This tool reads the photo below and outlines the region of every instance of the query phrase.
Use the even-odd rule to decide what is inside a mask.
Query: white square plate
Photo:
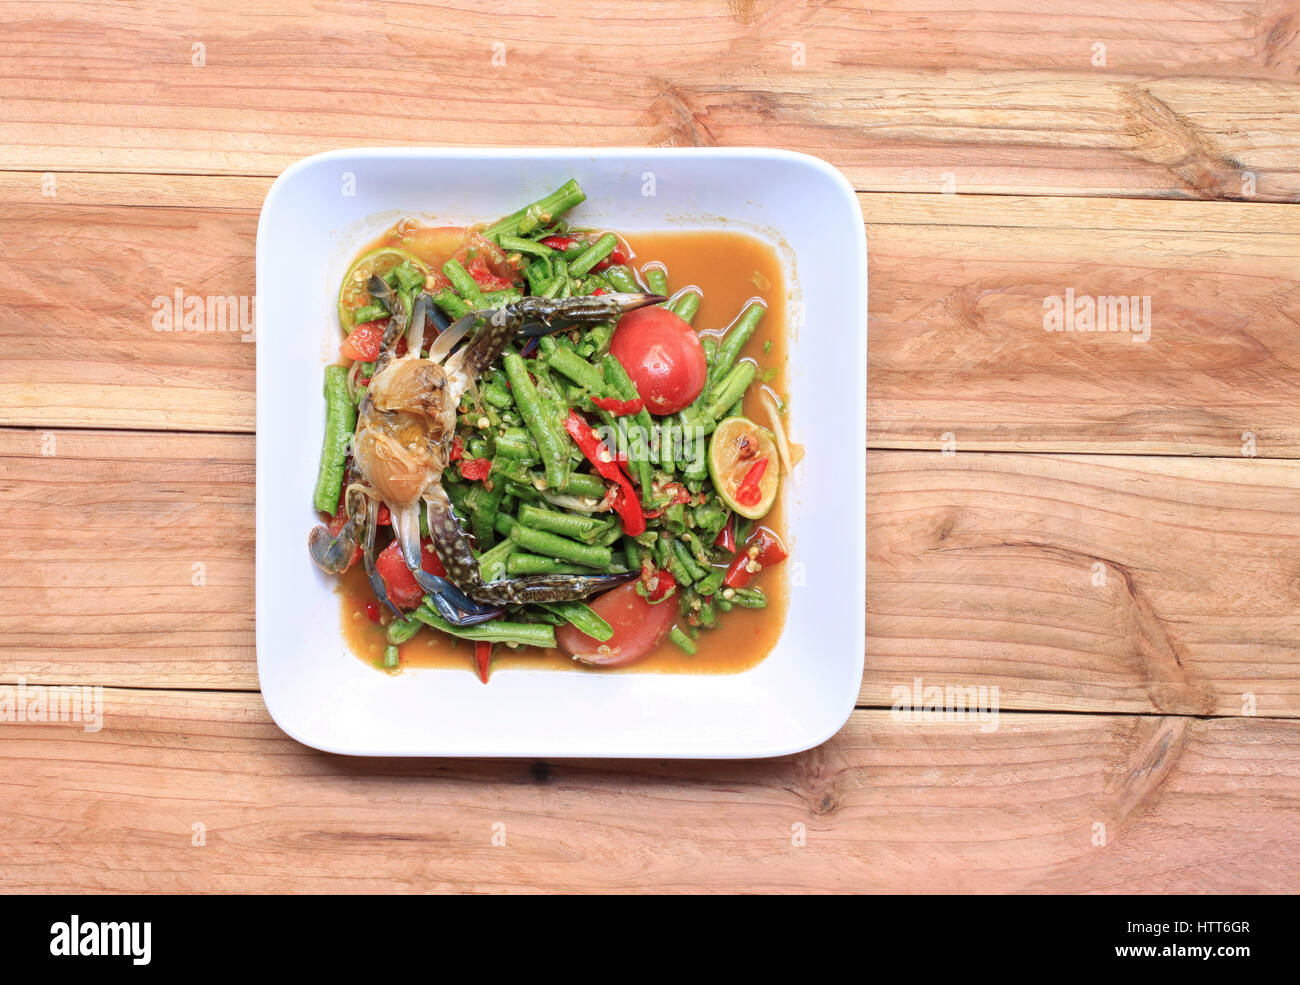
[[[763,149],[411,149],[333,151],[296,162],[275,181],[262,208],[257,239],[257,655],[262,695],[275,722],[298,742],[336,753],[384,756],[744,758],[790,754],[822,743],[845,723],[858,694],[863,666],[865,559],[866,247],[861,213],[851,187],[836,169],[813,157]],[[446,225],[491,220],[545,194],[573,176],[589,196],[574,214],[581,222],[635,234],[638,230],[732,227],[775,243],[785,263],[791,303],[790,434],[807,452],[785,491],[791,589],[786,623],[774,651],[756,667],[732,676],[499,670],[486,687],[470,672],[417,668],[390,677],[351,655],[341,635],[339,596],[306,554],[307,533],[317,520],[310,504],[323,432],[322,369],[336,357],[339,332],[334,304],[340,279],[356,249],[404,215],[426,216]]]

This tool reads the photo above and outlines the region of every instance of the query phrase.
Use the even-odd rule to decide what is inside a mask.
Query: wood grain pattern
[[[861,698],[866,704],[890,706],[896,686],[910,690],[918,677],[927,685],[998,687],[1003,707],[1236,715],[1300,715],[1300,462],[1138,457],[876,452],[869,458],[867,527],[868,535],[867,666]]]
[[[868,458],[868,662],[860,701],[888,708],[895,687],[911,687],[915,678],[942,686],[997,686],[1003,708],[1192,714],[1300,716],[1300,618],[1295,615],[1300,572],[1300,463],[1108,456],[1064,456],[882,451]],[[0,508],[19,518],[22,536],[0,549],[0,680],[155,687],[254,689],[257,682],[253,633],[253,442],[240,436],[0,430]],[[70,565],[83,565],[87,543],[112,545],[97,558],[92,584],[72,593]]]
[[[869,444],[875,447],[939,447],[945,433],[962,449],[1129,452],[1239,457],[1248,431],[1260,456],[1294,457],[1300,453],[1300,348],[1300,213],[1287,206],[1239,208],[1227,204],[864,195],[870,253]],[[1046,332],[1045,298],[1074,296],[1146,296],[1151,300],[1149,341],[1132,332]]]
[[[947,432],[961,449],[1135,452],[1237,456],[1249,431],[1259,457],[1300,456],[1300,250],[1296,246],[1300,220],[1286,206],[964,196],[872,194],[860,196],[870,244],[869,443],[875,447],[937,448]],[[15,338],[0,366],[0,423],[30,426],[81,426],[252,431],[255,348],[233,332],[159,333],[152,324],[154,297],[252,295],[256,213],[269,181],[260,179],[93,175],[59,176],[54,199],[42,197],[39,173],[0,173],[1,238],[21,246],[0,256],[0,337]],[[1044,297],[1079,294],[1151,297],[1151,340],[1138,343],[1130,333],[1050,333],[1043,331]],[[54,344],[33,349],[24,343],[34,328]]]
[[[257,685],[254,643],[254,444],[251,436],[16,430],[0,430],[0,501],[15,530],[0,546],[0,667],[2,680],[255,689]]]
[[[866,7],[856,2],[795,3],[789,0],[657,3],[648,17],[641,4],[586,0],[566,5],[563,18],[541,0],[499,8],[466,0],[436,4],[396,3],[379,8],[333,0],[264,4],[240,0],[208,0],[181,5],[0,3],[0,169],[273,174],[303,155],[340,146],[444,144],[522,145],[563,141],[581,145],[760,144],[812,151],[837,164],[863,190],[937,191],[949,176],[965,192],[1294,200],[1300,197],[1297,11],[1291,0],[1233,3],[1113,0],[1084,9],[1064,1],[963,4],[946,10],[915,0]]]
[[[345,759],[314,752],[290,740],[269,721],[258,695],[109,690],[104,692],[103,731],[87,734],[78,723],[0,725],[0,776],[13,809],[0,816],[0,889],[7,891],[171,892],[342,891],[888,891],[893,892],[1078,890],[1146,893],[1295,891],[1300,855],[1300,722],[1124,716],[1001,715],[991,732],[973,723],[898,723],[886,712],[857,712],[840,734],[819,749],[792,758],[751,762],[518,762]]]

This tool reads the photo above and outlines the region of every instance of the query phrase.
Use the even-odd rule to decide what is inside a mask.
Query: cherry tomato
[[[385,322],[380,320],[365,323],[355,327],[340,346],[340,353],[346,359],[367,362],[377,359],[380,353]]]
[[[677,618],[677,605],[671,600],[652,605],[636,592],[637,582],[631,582],[608,591],[589,602],[590,607],[611,625],[615,633],[605,644],[583,633],[569,624],[556,630],[557,643],[566,652],[587,664],[606,667],[624,666],[642,659],[663,642]]]
[[[661,416],[678,412],[694,401],[703,389],[707,376],[707,361],[699,338],[690,325],[677,315],[659,307],[647,307],[630,312],[620,319],[609,350],[624,367],[650,412]]]
[[[405,562],[399,543],[395,540],[375,558],[376,569],[383,580],[390,599],[399,609],[408,610],[416,608],[420,603],[424,594]],[[429,545],[425,544],[422,548],[421,568],[431,574],[445,576],[445,569],[437,555]]]

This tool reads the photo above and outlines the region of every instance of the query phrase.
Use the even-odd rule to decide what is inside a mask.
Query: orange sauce
[[[660,231],[630,235],[626,241],[636,253],[631,265],[636,269],[654,260],[667,266],[670,293],[692,284],[704,294],[693,325],[698,331],[722,334],[750,299],[758,296],[767,303],[767,312],[741,356],[757,363],[760,372],[746,398],[745,414],[764,427],[769,419],[757,394],[763,383],[782,396],[786,393],[787,325],[785,274],[776,250],[757,238],[729,230]],[[762,589],[769,601],[765,609],[734,608],[717,614],[717,627],[699,630],[696,655],[687,655],[668,640],[643,660],[628,667],[602,670],[577,663],[557,649],[494,647],[492,672],[515,668],[566,670],[593,673],[737,673],[755,666],[772,650],[780,634],[787,606],[786,566],[782,564],[759,572],[749,584]],[[374,597],[359,563],[340,578],[342,628],[350,648],[362,659],[379,667],[387,644],[385,627],[391,616],[385,612],[376,624],[366,614],[366,603]],[[474,668],[474,644],[426,629],[399,647],[402,667]],[[783,490],[770,513],[750,527],[765,526],[783,535]],[[391,230],[366,248],[401,241]]]

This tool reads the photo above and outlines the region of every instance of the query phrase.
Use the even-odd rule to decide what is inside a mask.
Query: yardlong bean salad
[[[762,424],[744,416],[744,399],[760,370],[746,349],[767,308],[752,298],[725,330],[698,332],[692,324],[701,303],[701,289],[687,285],[669,296],[668,270],[653,261],[635,270],[631,249],[616,234],[571,226],[565,216],[586,197],[572,179],[544,198],[484,228],[428,227],[407,219],[352,264],[339,291],[343,362],[325,369],[326,432],[313,503],[325,521],[309,534],[310,557],[331,575],[361,563],[374,596],[365,609],[387,632],[382,666],[393,671],[402,665],[401,645],[425,630],[473,641],[476,670],[486,683],[495,645],[560,649],[589,666],[620,667],[642,659],[668,639],[687,654],[734,609],[768,605],[754,575],[788,556],[777,532],[759,523],[772,507],[792,463],[780,396],[761,387]]]

